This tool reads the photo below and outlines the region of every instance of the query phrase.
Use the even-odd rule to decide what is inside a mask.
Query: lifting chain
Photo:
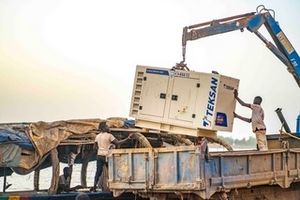
[[[181,62],[177,63],[176,64],[173,68],[173,69],[180,70],[185,70],[190,71],[188,67],[187,68],[187,64],[183,63],[185,62],[186,49],[186,45],[183,45],[182,48],[182,54],[183,60]]]

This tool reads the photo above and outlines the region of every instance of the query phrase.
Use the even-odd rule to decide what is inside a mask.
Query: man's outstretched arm
[[[234,117],[242,120],[249,123],[252,121],[251,118],[247,118],[239,115],[234,112],[232,113],[234,113]]]
[[[250,104],[248,103],[246,103],[238,97],[238,92],[235,88],[234,92],[234,96],[237,101],[243,106],[248,107],[250,107]]]

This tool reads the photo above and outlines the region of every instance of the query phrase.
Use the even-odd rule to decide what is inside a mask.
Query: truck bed
[[[264,185],[276,185],[282,188],[289,188],[292,182],[298,182],[300,174],[300,148],[270,150],[264,152],[253,150],[214,152],[209,152],[207,145],[205,143],[200,146],[187,146],[160,148],[119,149],[111,150],[108,157],[109,165],[109,183],[115,197],[126,191],[133,191],[144,196],[148,194],[171,193],[194,194],[204,199],[209,199],[215,192],[229,191],[233,189],[248,188]]]

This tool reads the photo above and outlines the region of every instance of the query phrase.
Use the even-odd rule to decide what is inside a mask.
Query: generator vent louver
[[[135,80],[136,82],[135,87],[133,92],[134,92],[133,98],[132,105],[131,115],[134,116],[138,114],[138,110],[140,109],[140,104],[142,88],[142,84],[144,75],[144,72],[137,72],[136,80]]]

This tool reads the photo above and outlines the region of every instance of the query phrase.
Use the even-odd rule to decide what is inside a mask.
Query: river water
[[[9,184],[13,184],[6,190],[7,192],[12,191],[16,191],[33,190],[34,176],[34,172],[31,173],[27,175],[19,175],[15,173],[14,172],[11,176],[7,176],[6,181]],[[50,167],[40,171],[40,176],[39,187],[42,191],[42,189],[47,189],[50,187],[52,175],[52,167]],[[93,161],[89,163],[87,170],[87,184],[90,188],[93,185],[95,172],[96,168],[96,163],[97,162]],[[73,170],[71,182],[71,187],[82,184],[81,183],[80,178],[81,164],[75,164],[73,168]],[[63,168],[67,166],[67,164],[61,163],[60,164],[60,174],[64,173],[63,172]],[[2,176],[0,179],[0,191],[2,192],[4,178]]]

